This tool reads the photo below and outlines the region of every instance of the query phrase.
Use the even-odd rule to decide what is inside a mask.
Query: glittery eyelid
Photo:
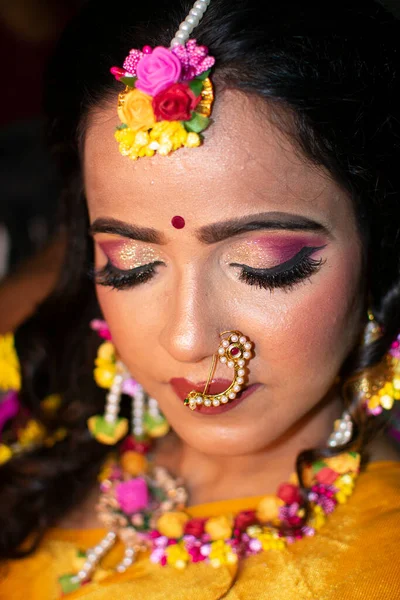
[[[305,246],[289,258],[281,262],[277,262],[269,267],[261,266],[255,266],[251,264],[253,262],[254,258],[251,251],[246,253],[244,257],[245,262],[238,260],[232,261],[232,258],[224,261],[230,266],[239,267],[247,267],[252,269],[266,272],[290,268],[305,256],[311,256],[313,253],[326,247],[326,243],[324,245],[316,247],[309,246]],[[266,259],[264,252],[255,257],[261,264],[265,265]]]
[[[116,268],[122,271],[128,271],[148,265],[149,265],[155,262],[161,262],[159,255],[155,249],[151,247],[139,247],[131,243],[117,242],[100,242],[99,246],[109,262]]]

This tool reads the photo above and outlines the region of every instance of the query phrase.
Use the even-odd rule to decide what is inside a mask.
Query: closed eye
[[[122,270],[116,267],[109,261],[105,266],[98,270],[94,270],[93,275],[96,284],[113,288],[113,289],[122,290],[130,289],[138,285],[146,283],[156,275],[157,267],[165,265],[160,261],[155,261],[155,262],[128,270]]]

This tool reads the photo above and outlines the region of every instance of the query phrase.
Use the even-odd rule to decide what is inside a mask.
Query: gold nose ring
[[[226,404],[235,399],[238,393],[242,391],[244,385],[247,377],[246,366],[253,356],[252,352],[253,348],[253,343],[244,335],[238,331],[225,331],[220,334],[221,341],[217,351],[213,356],[212,364],[206,384],[202,393],[195,391],[191,391],[183,402],[193,411],[202,406],[209,407],[217,407]],[[220,363],[225,364],[234,371],[234,375],[232,383],[224,392],[217,394],[208,394],[207,392],[211,383],[216,367],[218,359]]]

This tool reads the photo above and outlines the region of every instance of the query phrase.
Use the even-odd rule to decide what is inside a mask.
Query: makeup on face
[[[268,234],[259,236],[250,240],[238,240],[233,242],[228,250],[223,256],[224,263],[228,265],[235,264],[241,264],[249,266],[255,269],[268,269],[285,263],[295,257],[305,248],[309,248],[322,249],[326,244],[326,240],[320,236],[300,235],[294,235]]]
[[[154,248],[150,246],[139,244],[131,240],[118,239],[114,240],[98,242],[99,247],[111,263],[118,269],[127,271],[162,260],[160,253]]]
[[[176,229],[183,229],[185,226],[185,219],[181,216],[177,215],[172,218],[171,221],[172,226]]]

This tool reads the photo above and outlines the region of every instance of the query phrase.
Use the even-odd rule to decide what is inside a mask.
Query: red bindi
[[[174,216],[171,221],[172,226],[177,229],[183,229],[185,226],[185,220],[183,217],[179,216]]]

